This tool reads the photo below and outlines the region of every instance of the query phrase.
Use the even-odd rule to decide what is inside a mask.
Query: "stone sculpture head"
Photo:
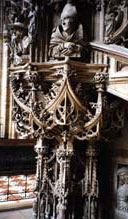
[[[73,4],[69,3],[67,3],[63,9],[62,13],[61,14],[61,23],[63,31],[69,34],[71,34],[77,29],[78,25],[77,12],[76,8]]]

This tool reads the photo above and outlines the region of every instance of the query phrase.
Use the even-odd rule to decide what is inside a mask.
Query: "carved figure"
[[[25,64],[30,58],[29,49],[32,42],[37,32],[37,14],[38,8],[36,4],[31,1],[33,0],[24,0],[22,5],[21,3],[20,5],[21,1],[16,2],[16,3],[12,0],[5,8],[6,17],[8,17],[8,19],[6,19],[7,26],[9,31],[8,32],[6,37],[7,39],[6,40],[9,44],[11,55],[10,55],[12,63],[15,65]]]
[[[35,36],[36,30],[37,12],[38,9],[35,5],[35,8],[33,4],[31,4],[30,7],[30,11],[28,15],[29,21],[28,30],[28,34],[30,37]]]
[[[8,24],[13,24],[13,23],[18,21],[20,17],[20,13],[21,9],[19,4],[18,2],[16,3],[15,1],[11,0],[11,1],[7,3],[6,1],[5,4],[5,22],[6,24],[10,23]]]
[[[128,212],[128,167],[123,167],[119,169],[117,173],[118,175],[118,182],[117,197],[117,208],[122,211]]]
[[[31,38],[28,36],[23,33],[25,33],[25,29],[23,24],[19,22],[17,22],[13,24],[12,27],[13,30],[12,33],[10,45],[11,53],[11,57],[13,61],[14,65],[22,64],[23,62],[23,55],[29,54],[28,53],[28,49],[31,42]]]
[[[109,37],[107,36],[111,36],[110,35],[113,31],[115,28],[115,17],[113,12],[112,12],[108,14],[106,14],[105,19],[105,41],[107,42]]]
[[[78,19],[76,7],[72,4],[71,3],[67,3],[64,8],[61,14],[61,25],[60,25],[56,28],[53,31],[51,38],[49,50],[49,56],[55,58],[63,57],[67,56],[74,57],[79,57],[81,56],[81,52],[84,46],[83,35],[83,29],[82,24],[79,24]]]
[[[12,51],[12,59],[14,59],[14,64],[16,65],[22,62],[22,57],[21,59],[22,53],[22,38],[24,30],[23,24],[21,23],[17,23],[19,22],[13,24],[13,30],[11,38],[11,42],[10,46]]]
[[[128,212],[128,184],[123,184],[125,185],[121,185],[118,190],[117,193],[117,207],[120,211],[121,210]]]

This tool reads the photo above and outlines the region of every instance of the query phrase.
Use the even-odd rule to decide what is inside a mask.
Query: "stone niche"
[[[116,218],[123,219],[124,219],[128,218],[128,165],[118,165],[117,168],[117,180],[116,197]]]

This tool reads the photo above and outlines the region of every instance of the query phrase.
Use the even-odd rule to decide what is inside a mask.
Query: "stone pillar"
[[[97,219],[98,209],[98,202],[99,190],[99,186],[97,174],[97,167],[98,155],[98,151],[95,145],[90,143],[86,151],[86,155],[85,172],[85,177],[83,183],[84,181],[83,190],[84,204],[84,208],[83,219]]]
[[[5,41],[4,39],[3,41],[3,53],[2,66],[1,83],[0,100],[1,109],[0,112],[0,117],[1,133],[0,131],[1,135],[0,137],[5,138],[3,137],[7,137],[6,134],[6,124],[7,108],[7,98],[8,92],[7,94],[8,86],[8,46]]]

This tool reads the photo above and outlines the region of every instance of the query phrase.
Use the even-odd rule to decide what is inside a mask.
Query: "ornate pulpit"
[[[35,189],[34,212],[35,219],[78,219],[94,219],[98,218],[99,189],[98,174],[98,158],[100,148],[98,142],[100,138],[100,132],[103,122],[102,120],[103,96],[107,79],[107,64],[88,64],[81,61],[82,54],[86,50],[87,44],[84,38],[82,25],[78,19],[76,7],[69,0],[61,13],[61,25],[54,29],[51,35],[51,39],[49,45],[49,60],[41,62],[35,61],[32,56],[38,10],[36,4],[35,7],[31,1],[30,5],[25,6],[28,2],[24,1],[24,8],[21,21],[15,13],[13,23],[10,27],[11,42],[10,40],[11,54],[10,81],[13,100],[13,120],[15,124],[15,128],[22,138],[33,138],[37,140],[35,147],[37,155],[37,177]],[[24,31],[23,20],[27,21],[28,29]]]
[[[36,197],[34,204],[34,210],[35,218],[55,218],[59,219],[66,218],[75,217],[76,213],[77,202],[82,201],[83,214],[83,218],[96,218],[98,202],[98,188],[97,165],[99,148],[96,143],[100,136],[100,129],[102,125],[102,95],[104,88],[106,77],[106,69],[107,65],[99,64],[87,64],[70,60],[69,57],[62,61],[51,61],[40,64],[34,63],[29,63],[23,66],[17,66],[10,69],[11,75],[11,88],[14,101],[13,115],[17,131],[21,134],[23,138],[28,137],[37,138],[37,143],[34,148],[37,153],[37,178],[35,191]],[[82,164],[82,172],[79,180],[79,172],[73,171],[72,168],[76,168],[77,164],[77,158]],[[82,149],[85,157],[79,153],[79,148],[81,151],[81,146],[74,144],[75,139],[86,142]]]

